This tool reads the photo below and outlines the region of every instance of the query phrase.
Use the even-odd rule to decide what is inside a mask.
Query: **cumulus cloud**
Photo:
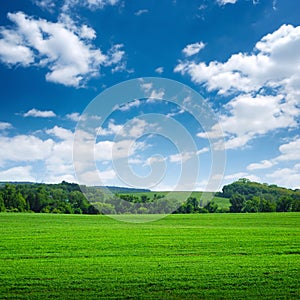
[[[13,127],[12,124],[11,124],[7,122],[0,122],[0,130],[4,130],[11,129]]]
[[[50,71],[46,74],[46,80],[52,82],[70,86],[79,87],[85,84],[86,81],[92,77],[99,76],[100,66],[108,66],[120,64],[125,52],[121,49],[122,45],[114,45],[107,54],[103,54],[101,50],[97,48],[92,44],[92,40],[96,37],[95,31],[86,25],[78,26],[65,14],[61,14],[59,21],[56,23],[48,21],[44,19],[35,19],[22,12],[8,13],[9,20],[13,22],[15,26],[11,28],[2,27],[0,30],[0,60],[7,65],[37,66],[46,68]]]
[[[46,130],[46,133],[50,135],[52,135],[62,140],[69,140],[73,141],[73,139],[74,135],[72,131],[58,126],[55,126],[51,129]]]
[[[300,26],[282,25],[278,30],[263,37],[256,45],[252,53],[240,53],[232,55],[225,63],[214,61],[207,64],[203,62],[197,63],[192,60],[181,61],[176,67],[174,71],[189,75],[194,83],[202,85],[209,91],[217,91],[220,97],[234,95],[234,97],[225,107],[226,112],[219,118],[227,138],[226,149],[243,147],[253,138],[271,131],[283,128],[297,128],[297,119],[300,115],[300,91],[299,87],[300,79]],[[213,131],[207,134],[213,136]],[[202,132],[199,137],[204,137]]]
[[[0,166],[8,162],[31,162],[39,160],[43,160],[47,158],[50,154],[54,143],[52,139],[42,140],[32,135],[19,135],[11,137],[0,137],[0,146],[1,150],[0,155]]]
[[[67,114],[66,117],[67,119],[77,122],[79,121],[81,116],[78,112],[74,112],[74,113]]]
[[[300,184],[299,180],[300,176],[300,171],[297,165],[292,168],[282,168],[278,169],[275,171],[266,175],[266,177],[272,181],[272,183],[276,184],[280,186],[284,186],[290,188],[298,189],[300,188]]]
[[[52,111],[44,111],[38,110],[34,108],[30,110],[22,115],[24,117],[38,117],[45,118],[56,117],[56,114]]]
[[[281,163],[288,162],[300,161],[300,138],[294,138],[293,140],[287,143],[280,145],[279,148],[280,155],[276,157],[269,160],[263,160],[261,161],[262,162],[249,164],[247,168],[248,170],[252,170],[265,169],[270,168]]]
[[[293,140],[286,144],[282,144],[279,148],[279,151],[282,153],[274,160],[279,161],[290,161],[299,160],[300,162],[300,138],[297,138]]]
[[[46,136],[42,138],[31,135],[19,135],[8,137],[0,136],[0,180],[32,181],[59,182],[63,180],[67,180],[71,182],[77,182],[73,165],[73,149],[74,133],[70,130],[59,126],[55,126],[44,131]],[[100,163],[110,162],[112,159],[131,158],[136,155],[137,151],[141,150],[144,146],[144,142],[137,142],[128,135],[133,134],[142,129],[143,123],[138,123],[136,128],[132,128],[133,131],[128,131],[122,140],[117,141],[105,140],[96,142],[92,139],[92,145],[90,142],[81,144],[83,155],[91,150],[89,147],[93,146],[94,158],[96,160],[91,163],[87,160],[82,159],[82,167],[80,164],[79,173],[81,168],[87,177],[89,173],[90,180],[86,182],[91,183],[93,178],[96,179],[100,177],[92,173],[95,162]],[[99,171],[101,179],[108,180],[115,178],[113,171],[107,169]],[[81,135],[84,141],[89,141],[92,137],[85,131]],[[110,130],[118,131],[112,125]],[[40,177],[34,179],[33,174]],[[35,169],[38,164],[38,171]],[[44,174],[40,174],[42,169]],[[82,173],[79,177],[82,178]]]
[[[194,82],[200,84],[204,84],[209,91],[218,90],[220,94],[234,92],[253,92],[259,90],[263,87],[268,87],[273,88],[285,86],[294,79],[299,77],[299,68],[300,54],[298,50],[300,43],[300,26],[296,27],[289,25],[282,25],[279,29],[274,32],[263,37],[256,45],[252,53],[240,53],[232,55],[225,63],[213,61],[208,64],[202,62],[198,63],[191,61],[180,62],[176,67],[174,71],[190,75]]]
[[[36,181],[36,180],[31,173],[32,173],[32,167],[30,166],[17,166],[19,167],[14,167],[1,171],[0,172],[0,181],[6,181],[17,182],[28,181],[32,182]]]
[[[185,47],[182,51],[184,54],[184,55],[188,57],[194,55],[198,53],[203,49],[204,49],[205,45],[203,42],[198,42],[196,43],[190,44]]]

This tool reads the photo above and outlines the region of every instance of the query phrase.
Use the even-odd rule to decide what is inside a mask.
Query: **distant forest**
[[[58,184],[20,183],[4,183],[0,185],[0,212],[24,212],[47,213],[80,214],[104,214],[127,213],[167,213],[171,211],[175,213],[221,213],[232,212],[236,213],[275,212],[279,212],[300,211],[300,189],[293,190],[274,185],[262,184],[256,182],[252,182],[247,179],[241,179],[233,183],[224,186],[221,192],[216,193],[216,196],[229,199],[230,204],[228,208],[219,208],[217,204],[212,200],[203,204],[201,200],[196,197],[189,197],[185,203],[180,204],[177,199],[168,198],[161,194],[153,192],[149,194],[148,190],[125,189],[116,187],[111,188],[115,195],[113,196],[106,194],[104,189],[100,187],[89,187],[63,181],[62,183]],[[82,191],[87,195],[90,202],[88,201]]]

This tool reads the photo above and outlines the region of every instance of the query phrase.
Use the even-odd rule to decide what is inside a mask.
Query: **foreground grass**
[[[299,225],[300,213],[271,214],[216,214],[194,215],[172,215],[156,222],[136,224],[120,222],[105,216],[30,214],[0,214],[0,299],[48,299],[52,298],[65,299],[122,299],[126,298],[151,299],[299,299],[299,259],[300,249],[299,238],[300,232]]]

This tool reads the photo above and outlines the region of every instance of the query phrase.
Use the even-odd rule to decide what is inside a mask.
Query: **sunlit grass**
[[[269,214],[215,214],[171,215],[156,222],[135,224],[117,221],[106,216],[34,214],[0,214],[0,299],[47,299],[51,298],[68,299],[122,299],[126,298],[153,299],[271,299],[298,299],[299,295],[300,213],[271,213]]]

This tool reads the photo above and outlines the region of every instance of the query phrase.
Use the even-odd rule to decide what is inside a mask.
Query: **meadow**
[[[1,213],[0,218],[0,299],[195,299],[299,299],[300,295],[299,279],[300,229],[300,213],[207,214],[171,215],[156,222],[135,224],[117,221],[104,215],[73,215]],[[140,215],[142,221],[147,215]]]

